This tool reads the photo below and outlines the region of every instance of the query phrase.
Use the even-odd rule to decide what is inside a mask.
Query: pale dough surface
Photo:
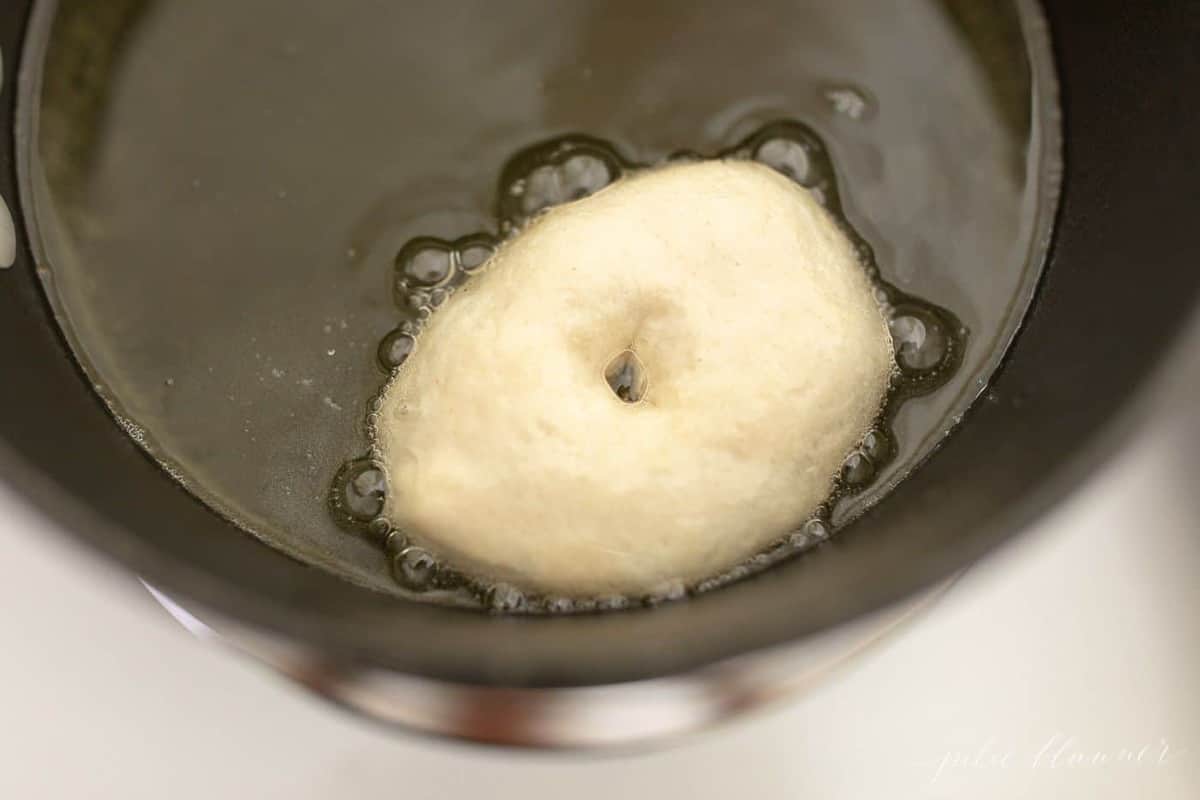
[[[529,589],[572,595],[647,592],[675,579],[690,583],[728,568],[794,528],[826,498],[842,462],[877,416],[893,365],[890,336],[869,282],[849,242],[808,192],[770,169],[752,162],[710,161],[639,172],[587,198],[550,210],[501,248],[487,267],[436,311],[413,353],[384,392],[376,444],[389,484],[385,513],[412,538],[459,569]],[[639,356],[649,381],[644,400],[632,405],[617,398],[603,376],[610,359],[629,347]]]

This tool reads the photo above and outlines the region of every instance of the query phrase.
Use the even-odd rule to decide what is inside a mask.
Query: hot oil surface
[[[489,576],[461,572],[453,562],[442,562],[382,515],[388,489],[384,465],[370,456],[350,460],[337,473],[330,488],[330,510],[342,527],[380,543],[391,562],[393,578],[407,591],[507,611],[562,613],[653,604],[726,585],[826,541],[832,531],[834,514],[885,474],[897,454],[893,423],[906,402],[944,386],[960,367],[968,331],[953,313],[900,291],[882,277],[871,247],[845,218],[835,168],[824,144],[812,129],[798,122],[785,120],[770,123],[711,157],[726,160],[752,160],[770,167],[810,192],[846,236],[872,286],[873,295],[892,332],[895,366],[880,416],[846,458],[828,498],[813,517],[745,561],[689,586],[678,580],[641,596],[573,597],[524,593],[511,585],[495,583]],[[543,212],[584,198],[634,172],[652,169],[655,165],[633,163],[610,144],[588,136],[572,135],[531,146],[514,156],[503,169],[496,192],[496,228],[506,237],[517,236]],[[373,439],[386,386],[419,344],[420,333],[450,291],[467,282],[503,242],[485,231],[450,242],[422,235],[400,247],[394,267],[394,292],[400,323],[379,345],[379,363],[387,377],[366,420]],[[636,353],[625,349],[608,363],[603,376],[614,394],[624,402],[638,402],[646,385]],[[666,161],[695,161],[702,156],[681,150]],[[475,248],[487,251],[479,259],[464,257]],[[730,286],[740,278],[730,272]]]
[[[348,452],[367,452],[366,403],[379,384],[379,361],[396,362],[412,344],[397,328],[391,267],[400,248],[420,235],[451,243],[493,225],[495,168],[531,142],[582,131],[608,142],[636,163],[657,163],[678,149],[716,153],[774,119],[803,119],[827,144],[846,198],[845,216],[872,246],[884,277],[902,291],[954,311],[972,334],[961,368],[941,391],[905,404],[894,421],[895,454],[887,469],[854,503],[868,502],[931,450],[982,388],[1017,326],[1037,281],[1050,215],[1057,128],[1045,40],[1024,40],[1010,3],[909,2],[762,2],[753,15],[721,2],[637,4],[636,27],[609,2],[462,3],[435,5],[263,0],[251,15],[236,1],[132,0],[102,4],[63,0],[48,43],[30,42],[31,59],[46,55],[41,93],[21,101],[40,112],[30,174],[47,291],[73,349],[99,391],[141,445],[219,512],[284,551],[384,591],[398,591],[375,544],[342,532],[325,511],[328,487]],[[413,270],[433,308],[444,291],[435,259]],[[487,239],[456,249],[464,274],[486,256]],[[929,334],[908,323],[896,336],[912,343]],[[595,162],[576,169],[584,182],[602,174]]]

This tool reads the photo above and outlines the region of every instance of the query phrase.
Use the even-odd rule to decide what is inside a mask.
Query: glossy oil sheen
[[[103,5],[72,0],[61,4],[41,80],[32,174],[45,286],[78,358],[127,430],[202,498],[239,524],[291,554],[390,592],[392,582],[376,546],[342,533],[324,511],[327,486],[348,452],[366,452],[365,405],[378,384],[377,345],[396,322],[390,282],[396,252],[417,234],[452,239],[489,226],[499,170],[515,151],[553,136],[577,131],[610,140],[636,160],[654,162],[677,150],[719,151],[770,119],[797,118],[820,132],[838,169],[846,215],[873,246],[885,280],[955,312],[972,333],[963,366],[942,391],[908,404],[895,421],[898,452],[891,471],[857,501],[867,504],[933,448],[984,386],[1033,293],[1053,203],[1046,177],[1055,169],[1057,135],[1046,43],[1034,36],[1032,64],[1043,74],[1035,97],[1025,42],[1007,3],[762,2],[749,14],[725,3],[485,2],[434,5],[261,1],[251,13],[234,0],[121,0]]]

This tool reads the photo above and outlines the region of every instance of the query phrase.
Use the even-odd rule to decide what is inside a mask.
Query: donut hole
[[[645,368],[635,351],[626,348],[611,359],[604,371],[605,380],[616,397],[626,403],[635,404],[641,401],[649,384]]]

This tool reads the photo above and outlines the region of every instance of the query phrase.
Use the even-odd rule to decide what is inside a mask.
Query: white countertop
[[[1033,533],[972,570],[923,618],[807,697],[668,749],[636,757],[533,755],[428,741],[380,729],[312,698],[253,663],[192,638],[162,611],[135,579],[94,561],[9,496],[0,494],[0,540],[6,568],[0,586],[0,798],[347,798],[351,797],[634,798],[656,795],[691,798],[1057,798],[1200,798],[1200,496],[1196,475],[1200,423],[1178,416],[1161,420]]]

